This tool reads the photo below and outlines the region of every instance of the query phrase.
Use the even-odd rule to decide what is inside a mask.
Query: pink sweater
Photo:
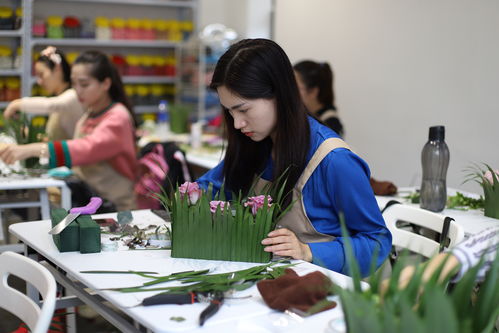
[[[115,103],[107,112],[92,119],[87,113],[77,122],[75,133],[75,139],[67,141],[68,149],[71,157],[72,165],[87,165],[103,161],[107,161],[115,170],[132,181],[136,181],[138,166],[136,154],[133,124],[129,113],[125,106],[120,103]]]

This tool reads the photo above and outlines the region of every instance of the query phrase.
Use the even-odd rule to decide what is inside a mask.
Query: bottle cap
[[[444,141],[445,137],[445,126],[431,126],[429,130],[429,140],[432,141]]]

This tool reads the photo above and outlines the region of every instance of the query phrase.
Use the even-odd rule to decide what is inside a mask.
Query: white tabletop
[[[0,177],[0,190],[6,190],[29,189],[35,189],[51,187],[66,187],[66,183],[62,180],[52,178],[43,176],[39,177],[31,177],[20,175],[12,174],[7,177]]]
[[[463,227],[466,236],[477,233],[487,228],[492,227],[499,226],[499,219],[496,219],[484,216],[483,210],[471,210],[449,209],[445,209],[439,213],[453,218],[457,224]],[[403,198],[415,190],[415,187],[406,187],[402,188],[399,188],[397,196],[375,196],[380,209],[384,208],[387,202],[391,200],[396,200],[403,203],[419,207],[419,204],[413,204],[408,201],[410,200]],[[447,195],[455,195],[456,191],[458,191],[470,197],[478,197],[478,195],[455,189],[449,188]]]
[[[48,232],[50,228],[50,220],[20,223],[10,225],[10,232],[73,277],[102,296],[138,322],[156,332],[175,332],[188,331],[217,332],[302,332],[306,329],[310,332],[324,332],[329,322],[340,320],[343,316],[340,306],[302,320],[298,320],[284,314],[272,310],[265,305],[255,286],[234,295],[238,296],[253,295],[247,300],[227,300],[218,313],[207,321],[204,327],[200,328],[198,324],[198,315],[207,305],[199,303],[189,305],[164,305],[145,307],[130,307],[141,302],[143,298],[150,296],[155,292],[127,293],[99,290],[105,288],[127,287],[139,285],[149,280],[136,275],[112,274],[84,274],[79,272],[85,270],[131,270],[154,271],[162,276],[181,271],[207,269],[219,273],[247,268],[258,264],[250,263],[171,258],[169,250],[128,250],[90,254],[81,254],[77,252],[59,253]],[[341,274],[327,270],[309,263],[297,261],[298,265],[293,268],[300,275],[319,270],[329,276],[334,283],[343,287],[349,286],[351,282],[350,278]],[[133,212],[134,222],[144,225],[164,223],[159,217],[147,210]],[[174,316],[183,317],[186,321],[178,322],[169,319]],[[115,214],[102,214],[98,217],[115,217]]]

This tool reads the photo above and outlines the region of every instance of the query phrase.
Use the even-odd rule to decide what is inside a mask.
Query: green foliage
[[[37,142],[41,141],[45,135],[45,130],[44,121],[34,121],[28,117],[25,113],[20,113],[18,117],[14,117],[6,120],[1,113],[0,116],[0,122],[3,122],[5,132],[10,136],[14,138],[19,145]],[[23,162],[26,168],[39,168],[38,158],[29,158]]]
[[[5,132],[16,140],[17,144],[26,144],[39,141],[45,132],[44,125],[37,124],[37,122],[33,122],[25,113],[20,113],[19,117],[15,118],[5,119],[2,115],[2,120],[5,128]]]
[[[439,279],[445,261],[426,282],[422,280],[424,265],[418,266],[405,288],[399,288],[399,279],[403,268],[407,264],[405,256],[400,257],[392,271],[392,275],[386,283],[386,289],[381,287],[381,272],[374,273],[369,281],[371,287],[365,291],[356,287],[352,289],[342,289],[335,286],[333,291],[340,296],[348,332],[352,333],[363,332],[416,332],[482,333],[489,332],[494,332],[494,326],[499,314],[499,254],[476,293],[476,281],[477,274],[483,263],[481,262],[466,273],[461,280],[454,284],[452,290],[448,290],[448,283],[453,272],[443,279]],[[351,251],[346,251],[347,260],[350,267],[356,266],[355,259]],[[354,286],[360,285],[360,277],[353,273]],[[347,248],[351,247],[348,242],[344,244]],[[344,237],[348,237],[344,231]]]
[[[133,274],[152,279],[139,286],[124,288],[118,288],[108,289],[124,292],[160,291],[174,293],[203,292],[224,292],[232,290],[243,290],[249,288],[256,282],[265,279],[274,279],[284,274],[285,269],[294,266],[294,264],[282,264],[285,262],[272,262],[267,264],[256,266],[241,270],[224,273],[214,274],[208,274],[209,270],[178,272],[165,276],[153,276],[145,272],[125,271],[83,271],[80,273],[91,273],[95,274],[102,273],[118,273]],[[161,287],[150,287],[158,284],[172,281],[179,281],[181,285]]]
[[[478,199],[468,197],[463,194],[459,192],[456,192],[456,195],[452,196],[448,196],[447,203],[447,208],[458,209],[483,209],[484,207],[484,200],[482,196]]]
[[[172,224],[171,238],[172,242],[171,257],[236,261],[255,262],[268,262],[271,258],[271,253],[265,252],[261,240],[265,238],[270,231],[274,229],[279,218],[292,207],[283,208],[284,188],[286,182],[282,176],[274,184],[265,186],[261,194],[266,196],[263,205],[253,216],[251,207],[244,207],[247,198],[243,198],[241,194],[233,194],[230,206],[223,209],[219,205],[213,214],[210,210],[210,200],[225,201],[225,192],[223,188],[214,195],[211,184],[207,192],[203,192],[196,203],[190,203],[187,195],[182,196],[178,189],[169,197],[164,190],[154,195],[171,214]],[[269,194],[273,200],[270,206],[268,198]],[[250,189],[250,196],[254,196],[254,190]]]

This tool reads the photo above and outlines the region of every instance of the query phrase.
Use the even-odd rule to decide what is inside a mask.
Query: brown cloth
[[[257,283],[257,287],[264,300],[269,307],[280,311],[297,309],[303,312],[307,312],[313,306],[319,302],[325,300],[329,290],[333,284],[331,280],[321,272],[317,271],[313,272],[301,277],[293,270],[289,268],[285,270],[285,274],[274,280],[263,280]],[[328,302],[320,311],[334,308],[337,304],[334,302]]]
[[[370,183],[375,195],[385,196],[389,196],[397,193],[397,188],[392,182],[386,181],[378,181],[373,178],[370,178]]]

